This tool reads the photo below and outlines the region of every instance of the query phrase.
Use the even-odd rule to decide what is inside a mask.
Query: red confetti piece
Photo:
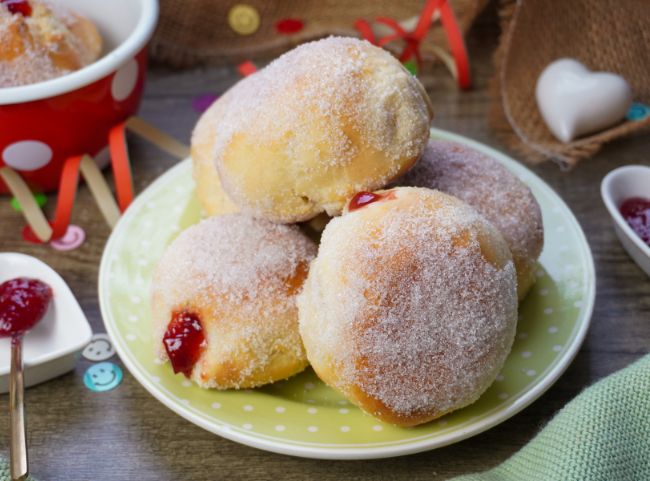
[[[258,70],[256,66],[250,61],[246,61],[239,64],[237,68],[240,74],[244,77],[246,77],[254,73]]]
[[[24,240],[29,243],[37,244],[41,244],[43,243],[35,234],[29,225],[26,225],[22,230],[22,234],[23,240]],[[53,223],[50,221],[48,221],[51,227]]]
[[[275,25],[277,33],[282,34],[288,35],[296,33],[301,31],[304,27],[304,23],[302,20],[294,18],[287,18],[279,20]]]
[[[80,227],[71,223],[67,228],[65,234],[59,238],[51,241],[50,246],[56,250],[65,251],[74,249],[82,245],[86,238],[85,231]],[[42,244],[42,241],[39,240],[33,232],[31,228],[28,225],[23,228],[22,233],[23,239],[29,243],[38,244]],[[50,221],[51,226],[54,224]]]

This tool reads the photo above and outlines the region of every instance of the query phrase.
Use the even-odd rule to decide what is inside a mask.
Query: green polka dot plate
[[[492,149],[463,137],[433,129],[432,136],[464,143],[497,159],[529,185],[542,208],[545,231],[545,246],[539,262],[538,281],[520,307],[520,317],[516,339],[511,353],[499,377],[475,404],[424,425],[406,429],[385,424],[362,412],[320,381],[311,369],[288,380],[255,390],[221,392],[200,389],[155,359],[150,325],[149,286],[152,270],[166,246],[179,232],[200,220],[200,208],[194,195],[190,161],[186,160],[175,166],[148,187],[133,203],[119,222],[107,243],[100,268],[99,287],[101,309],[106,327],[125,366],[148,391],[172,410],[199,426],[231,440],[270,451],[305,457],[335,459],[381,458],[408,454],[440,447],[477,434],[511,417],[535,400],[557,380],[576,354],[586,334],[595,298],[595,277],[591,252],[578,222],[563,201],[537,176],[517,162]]]

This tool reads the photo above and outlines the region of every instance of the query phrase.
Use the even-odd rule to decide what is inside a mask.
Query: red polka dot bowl
[[[104,40],[104,53],[96,62],[70,74],[35,84],[0,89],[0,167],[7,165],[17,171],[35,191],[56,191],[63,164],[67,158],[87,153],[94,156],[101,165],[108,162],[107,138],[110,128],[134,114],[138,109],[144,86],[147,59],[146,46],[154,30],[158,16],[158,0],[114,0],[108,1],[54,0],[59,3],[85,16],[95,22]],[[0,179],[0,193],[8,193],[7,189]]]

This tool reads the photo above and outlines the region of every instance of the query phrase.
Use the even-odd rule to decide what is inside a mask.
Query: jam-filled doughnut
[[[323,212],[332,215],[339,214],[347,199],[357,191],[381,188],[407,170],[421,155],[428,139],[432,111],[427,95],[420,83],[389,52],[357,39],[332,37],[302,45],[283,55],[263,69],[243,79],[225,96],[217,100],[212,108],[205,112],[205,124],[212,126],[209,132],[197,129],[195,136],[198,149],[199,137],[212,136],[205,144],[205,155],[211,155],[219,173],[220,183],[212,175],[214,190],[222,188],[234,204],[251,215],[283,223],[305,221]],[[199,193],[204,205],[212,203],[207,198],[209,194]],[[201,186],[200,191],[209,192],[209,186]]]
[[[152,285],[152,313],[155,343],[161,359],[169,359],[175,372],[181,372],[202,387],[222,389],[254,387],[286,378],[303,370],[308,365],[298,330],[297,294],[307,275],[309,263],[316,253],[316,245],[294,226],[281,225],[239,214],[210,217],[181,233],[168,247],[156,268]]]
[[[0,87],[12,87],[39,82],[63,75],[81,68],[95,61],[100,55],[102,48],[102,39],[96,27],[90,20],[53,3],[36,0],[2,0],[0,4]]]
[[[542,249],[544,240],[541,210],[529,188],[505,167],[492,158],[474,149],[449,141],[431,140],[422,157],[416,164],[397,184],[402,185],[436,189],[459,198],[473,207],[500,230],[511,251],[517,272],[519,300],[523,299],[535,280],[536,265]]]
[[[341,217],[335,218],[325,228],[319,249],[299,298],[300,330],[308,358],[319,377],[365,411],[386,422],[406,426],[423,423],[475,402],[495,379],[511,348],[517,323],[517,301],[515,272],[509,248],[496,228],[465,203],[447,194],[427,189],[402,187],[373,193],[360,193],[352,199]]]

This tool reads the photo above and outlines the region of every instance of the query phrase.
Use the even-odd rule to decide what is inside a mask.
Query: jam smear
[[[26,17],[31,16],[32,12],[32,8],[28,0],[0,0],[0,3],[5,5],[11,14],[20,14]]]
[[[189,311],[184,310],[174,312],[163,338],[163,343],[175,374],[180,372],[189,377],[205,346],[205,337],[202,325],[198,315]]]
[[[643,241],[645,243],[650,246],[650,199],[647,199],[639,197],[633,197],[625,200],[620,207],[620,212],[628,224]]]
[[[19,337],[40,321],[46,312],[53,295],[51,287],[45,283],[36,279],[26,278],[15,278],[0,284],[0,337]]]
[[[350,201],[348,205],[348,211],[353,211],[361,208],[372,203],[384,199],[389,200],[395,198],[395,194],[393,190],[382,193],[366,192],[367,191],[358,192]]]

